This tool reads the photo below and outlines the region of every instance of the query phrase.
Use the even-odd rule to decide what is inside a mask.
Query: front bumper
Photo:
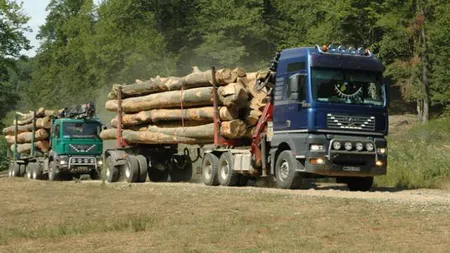
[[[317,143],[323,145],[324,149],[322,152],[316,152],[310,151],[306,153],[303,171],[309,173],[331,177],[365,177],[386,175],[387,171],[387,153],[378,153],[378,148],[386,149],[386,140],[383,138],[378,138],[374,139],[351,136],[341,136],[330,139],[320,138],[314,139],[309,145]],[[352,148],[347,150],[341,145],[342,147],[336,150],[333,146],[333,142],[348,143],[352,143]],[[363,147],[359,152],[355,147],[357,143],[364,143]],[[373,145],[372,150],[365,149],[367,143]],[[322,161],[319,163],[316,161],[318,160]]]
[[[95,170],[99,171],[101,168],[101,164],[99,164],[99,158],[88,156],[84,157],[74,156],[73,157],[69,157],[63,160],[66,162],[59,164],[59,171],[62,172],[67,172],[77,174],[85,174],[89,173],[94,170]]]

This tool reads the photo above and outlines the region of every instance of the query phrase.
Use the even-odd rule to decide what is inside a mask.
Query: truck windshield
[[[312,87],[314,99],[319,102],[334,103],[359,104],[364,104],[380,106],[384,105],[384,90],[382,84],[382,77],[381,73],[365,71],[337,69],[319,68],[312,69]]]
[[[80,122],[67,122],[63,123],[63,135],[65,136],[69,136],[72,138],[79,138],[94,137],[98,137],[98,134],[100,130],[100,125],[96,123]]]

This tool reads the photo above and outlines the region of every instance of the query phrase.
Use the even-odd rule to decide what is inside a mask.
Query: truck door
[[[57,122],[59,123],[54,124],[52,128],[51,137],[51,146],[52,150],[56,151],[61,144],[61,133],[60,135],[61,129],[61,123]]]
[[[300,62],[301,63],[296,63],[288,64],[288,74],[277,77],[275,86],[274,109],[274,131],[279,132],[301,132],[307,130],[307,115],[305,110],[302,105],[306,103],[307,80],[306,69],[303,68],[305,64]],[[296,72],[289,72],[289,70],[296,70]]]

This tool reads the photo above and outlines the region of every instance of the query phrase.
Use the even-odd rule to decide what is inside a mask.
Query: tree
[[[27,21],[30,19],[21,12],[22,5],[10,0],[0,0],[0,104],[2,105],[0,108],[0,121],[2,120],[8,111],[12,109],[16,105],[18,98],[16,93],[17,87],[13,86],[9,81],[11,71],[15,69],[15,58],[19,57],[21,49],[28,50],[30,49],[29,42],[24,35],[24,32],[30,30],[26,25]]]

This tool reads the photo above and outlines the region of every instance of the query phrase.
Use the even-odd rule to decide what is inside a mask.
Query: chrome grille
[[[327,126],[329,129],[352,130],[356,130],[375,131],[375,116],[357,116],[353,115],[335,114],[327,114]]]
[[[96,146],[95,144],[89,145],[73,144],[69,144],[70,150],[70,152],[76,152],[85,153],[87,152],[94,151],[94,150]]]

